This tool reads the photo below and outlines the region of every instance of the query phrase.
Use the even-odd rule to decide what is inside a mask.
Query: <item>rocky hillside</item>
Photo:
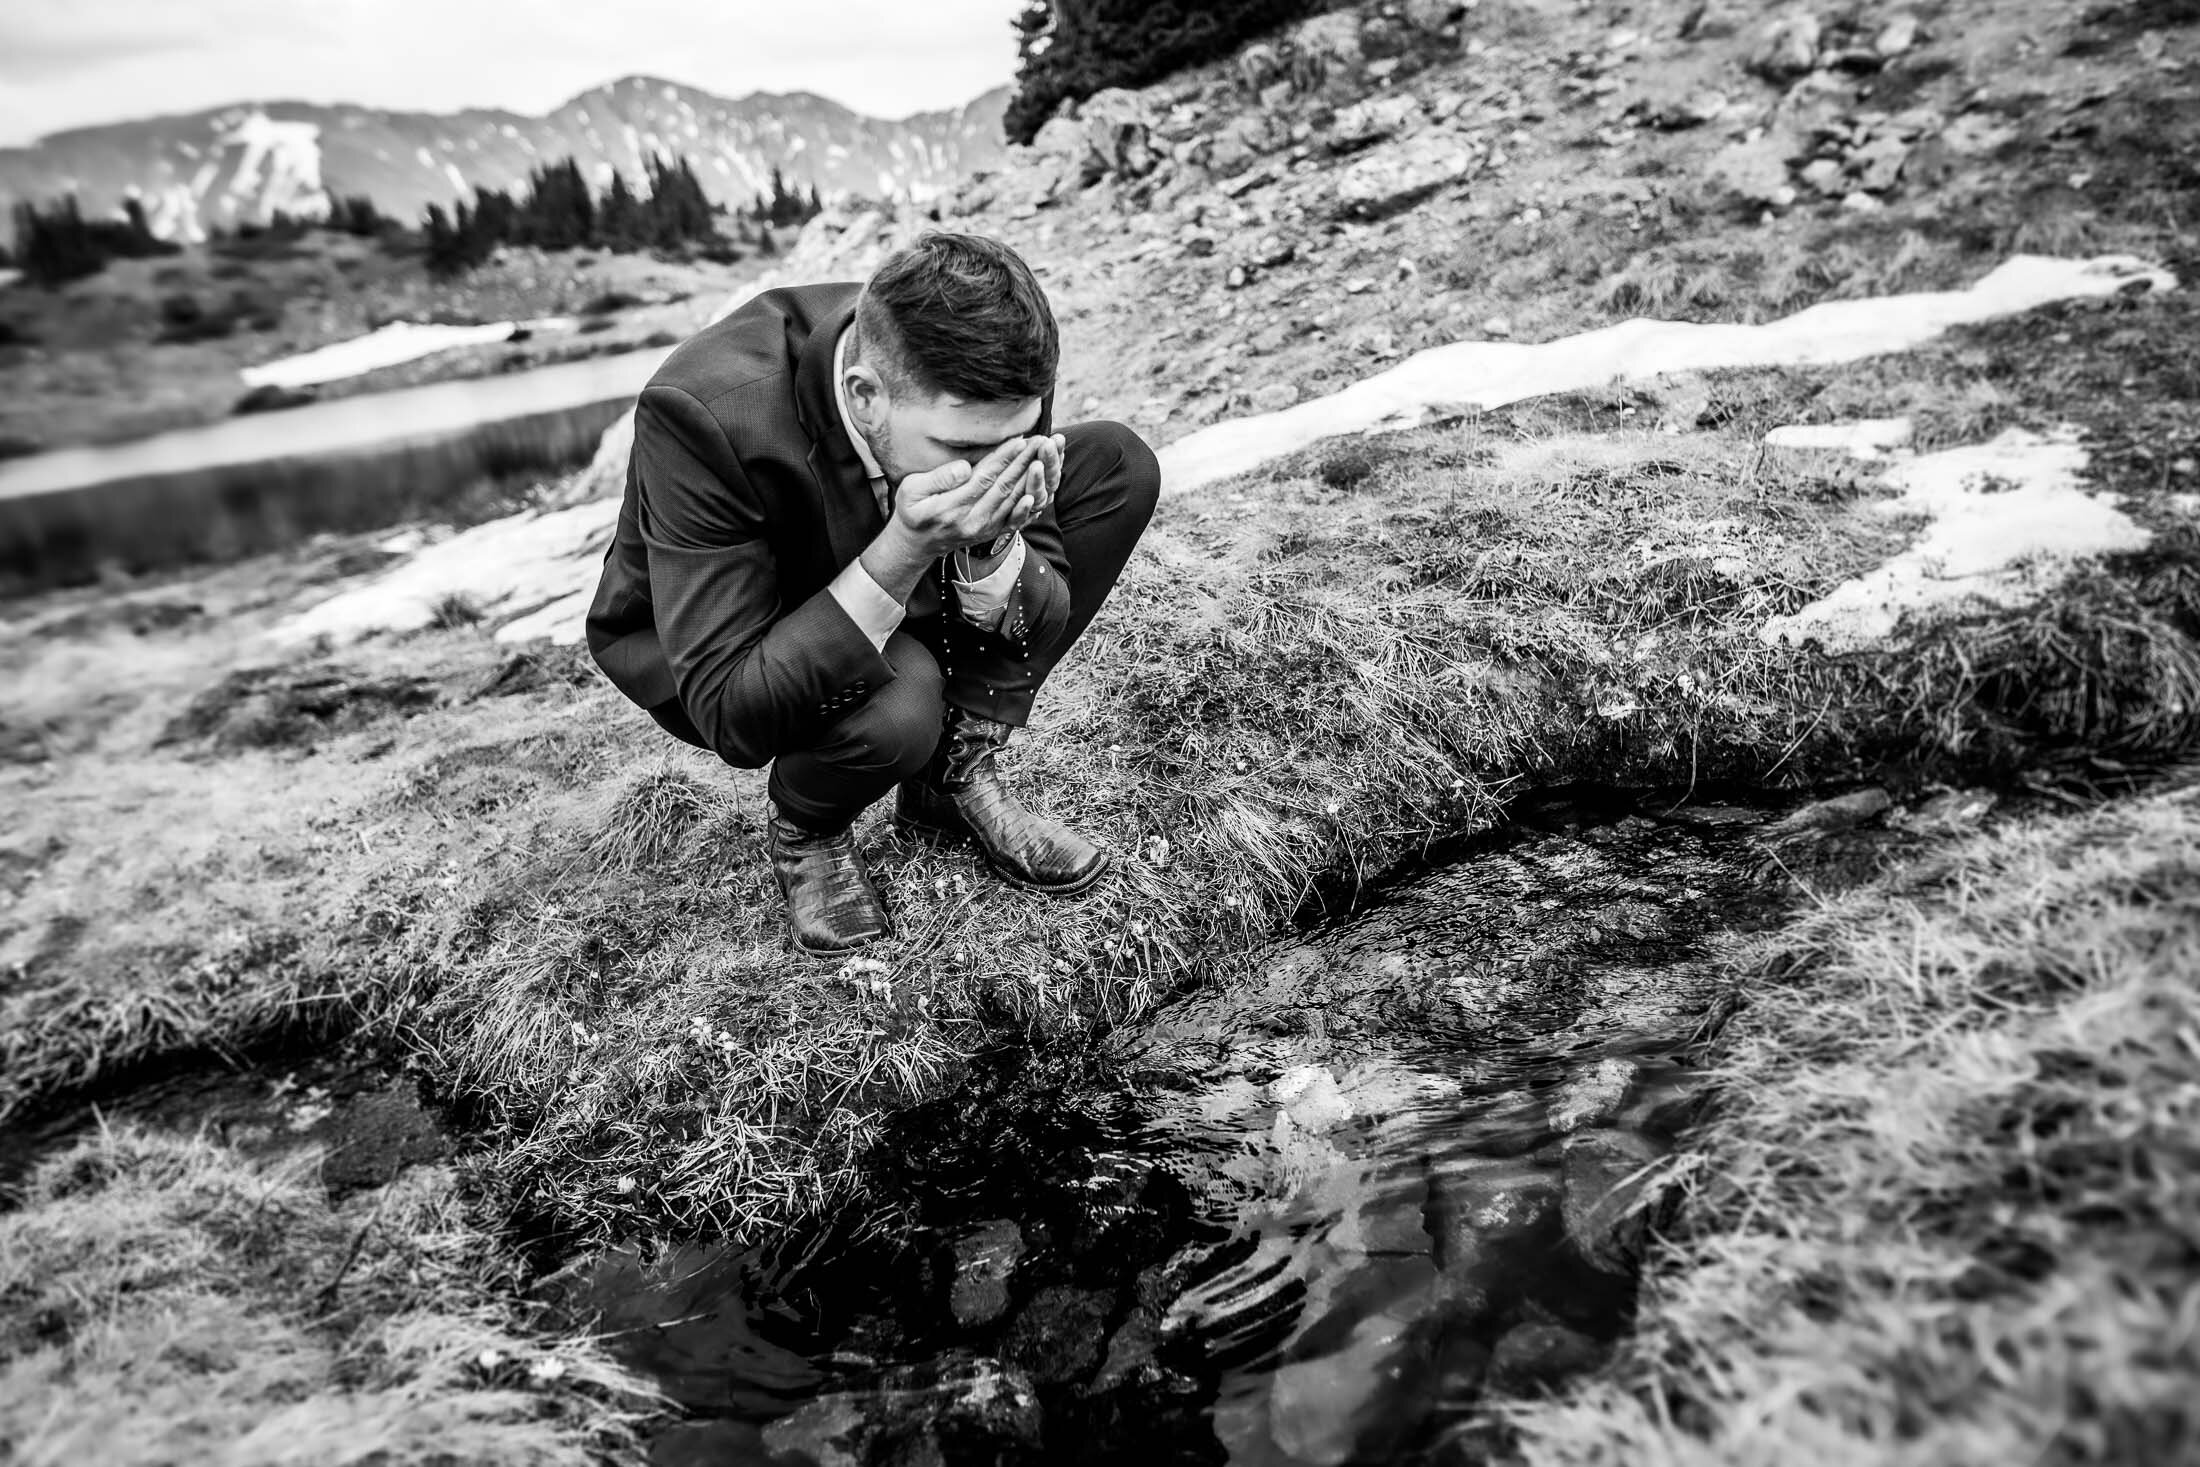
[[[864,241],[823,240],[815,258],[838,279],[859,275],[881,248],[937,221],[1007,238],[1038,267],[1064,324],[1066,410],[1132,419],[1158,443],[1209,422],[1331,391],[1425,348],[1467,338],[1541,340],[1633,317],[1758,322],[1829,299],[1968,285],[2011,254],[2128,250],[2171,261],[2185,257],[2200,201],[2200,69],[2191,4],[2060,5],[1992,0],[1802,7],[1775,14],[1735,0],[1580,6],[1563,0],[1404,1],[1344,8],[1167,83],[1102,93],[927,211],[817,222],[821,235],[852,228]],[[1707,407],[1700,385],[1654,414],[1686,427]]]
[[[631,76],[581,94],[543,117],[480,109],[440,115],[294,103],[244,104],[201,113],[59,132],[30,147],[0,150],[0,208],[75,192],[89,212],[112,211],[131,194],[145,198],[159,233],[195,241],[211,227],[265,221],[274,210],[317,216],[332,198],[365,194],[387,213],[410,221],[430,202],[449,203],[481,187],[512,188],[538,165],[569,156],[604,177],[612,167],[637,180],[650,153],[663,152],[692,159],[706,189],[718,200],[745,202],[767,189],[776,164],[792,183],[823,194],[924,201],[969,171],[997,165],[1003,153],[1000,120],[1008,92],[997,88],[959,108],[882,121],[810,93],[756,93],[734,100],[659,79]]]

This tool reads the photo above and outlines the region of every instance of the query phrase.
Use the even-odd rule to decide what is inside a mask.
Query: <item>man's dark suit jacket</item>
[[[809,747],[824,729],[896,674],[826,587],[875,538],[885,523],[839,413],[832,372],[836,341],[852,318],[859,284],[833,283],[767,291],[677,348],[641,392],[622,510],[585,628],[590,651],[614,684],[645,709],[676,698],[710,747],[730,762],[754,768],[781,753]],[[1069,574],[1052,508],[1023,531],[1030,552],[1000,624],[1043,646],[1063,631],[1069,615]],[[1046,395],[1034,433],[1051,433],[1052,393]],[[921,586],[910,615],[932,610]]]

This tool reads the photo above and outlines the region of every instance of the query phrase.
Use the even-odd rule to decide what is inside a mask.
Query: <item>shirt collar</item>
[[[845,391],[844,363],[847,339],[852,326],[844,329],[835,343],[833,365],[833,384],[835,401],[844,430],[860,459],[868,477],[874,480],[883,479],[885,474],[850,413]]]

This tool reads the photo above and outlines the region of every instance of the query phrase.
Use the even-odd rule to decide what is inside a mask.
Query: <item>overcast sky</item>
[[[591,86],[630,74],[661,76],[734,97],[756,90],[816,92],[870,115],[888,117],[959,104],[1014,76],[1016,0],[488,0],[0,0],[0,145],[17,145],[65,128],[256,100],[351,102],[393,109],[441,111],[479,105],[540,114]]]

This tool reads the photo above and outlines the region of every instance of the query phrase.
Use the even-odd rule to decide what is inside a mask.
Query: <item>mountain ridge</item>
[[[0,148],[0,208],[76,195],[87,214],[109,214],[133,196],[142,200],[158,234],[189,242],[213,230],[266,222],[276,212],[321,216],[336,198],[364,194],[386,213],[409,222],[431,203],[450,204],[482,188],[515,188],[537,166],[572,156],[600,183],[615,169],[637,183],[653,151],[687,157],[714,201],[740,204],[768,190],[774,165],[791,184],[826,195],[921,202],[935,197],[971,169],[996,166],[1005,152],[999,121],[1011,88],[996,87],[957,107],[924,110],[896,119],[875,118],[812,91],[752,92],[735,99],[660,77],[634,74],[587,89],[539,116],[486,107],[439,113],[397,111],[354,104],[263,100],[63,130],[24,147]]]

